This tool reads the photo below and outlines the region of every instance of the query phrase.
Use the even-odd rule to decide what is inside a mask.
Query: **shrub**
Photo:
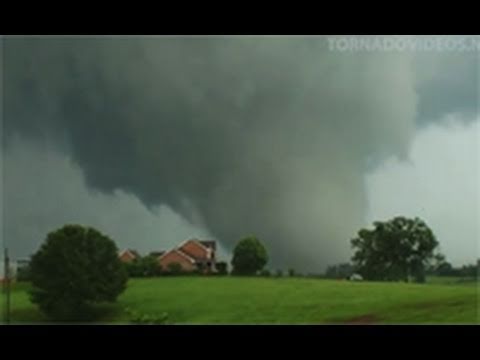
[[[295,270],[293,268],[289,268],[288,271],[289,276],[291,277],[295,276]]]
[[[16,279],[19,281],[29,281],[31,280],[30,271],[30,265],[18,268],[16,276]]]
[[[228,273],[228,264],[225,262],[217,262],[216,265],[216,270],[217,270],[219,275],[227,275]]]
[[[180,275],[183,271],[182,265],[176,262],[173,262],[169,264],[168,263],[167,268],[168,272],[172,275]]]
[[[162,274],[162,268],[158,261],[158,259],[154,256],[149,255],[141,259],[141,267],[143,275],[143,276],[150,277],[158,276]]]
[[[163,314],[159,315],[155,315],[143,314],[135,310],[128,308],[124,310],[129,316],[130,322],[134,324],[151,325],[161,325],[168,324],[168,320],[169,318],[168,313],[164,312]]]
[[[158,276],[162,274],[162,268],[160,264],[159,265],[158,260],[155,256],[149,255],[142,258],[137,258],[130,262],[124,264],[127,271],[129,277],[149,277]]]
[[[266,277],[270,277],[271,275],[270,271],[267,269],[265,269],[261,271],[260,276]]]
[[[32,290],[30,291],[31,301],[39,306],[40,310],[53,320],[72,321],[90,319],[93,314],[93,306],[100,303],[113,302],[126,289],[127,275],[124,266],[118,258],[117,247],[111,239],[92,228],[88,228],[77,225],[69,225],[48,234],[46,240],[38,251],[33,255],[30,265],[31,272]]]
[[[143,277],[144,275],[144,271],[141,260],[139,259],[134,259],[134,260],[130,262],[124,263],[124,266],[129,277]]]
[[[352,275],[355,273],[355,268],[349,263],[341,263],[341,264],[330,266],[328,266],[326,270],[325,275],[326,278],[339,279],[348,279]]]

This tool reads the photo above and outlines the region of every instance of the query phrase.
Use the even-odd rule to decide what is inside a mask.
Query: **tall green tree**
[[[233,252],[232,265],[233,267],[232,274],[241,275],[253,275],[262,270],[268,261],[268,257],[266,249],[262,243],[254,236],[250,236],[239,241]]]
[[[30,274],[32,283],[31,298],[32,302],[38,305],[41,310],[52,319],[65,321],[88,320],[93,314],[93,308],[95,304],[114,301],[126,288],[127,276],[126,270],[118,257],[118,251],[114,242],[108,237],[95,229],[78,225],[67,225],[48,234],[46,240],[39,249],[32,257],[30,265]]]
[[[360,229],[357,237],[351,240],[351,244],[355,252],[352,258],[355,267],[364,278],[370,280],[382,280],[393,281],[402,280],[408,282],[411,276],[418,282],[425,282],[425,269],[429,262],[436,258],[436,251],[438,243],[432,231],[425,222],[418,218],[411,219],[403,217],[396,217],[386,222],[374,222],[374,229]]]

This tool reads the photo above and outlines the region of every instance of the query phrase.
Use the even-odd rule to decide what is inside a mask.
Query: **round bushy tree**
[[[355,267],[364,278],[370,280],[403,280],[407,282],[411,276],[418,282],[425,282],[425,269],[431,260],[437,257],[435,251],[439,244],[433,232],[424,221],[418,218],[411,219],[399,216],[385,222],[374,222],[374,229],[361,229],[358,233],[358,237],[351,240],[352,247],[356,250],[352,259]]]
[[[30,293],[32,302],[38,305],[41,311],[54,320],[69,321],[89,319],[93,313],[92,305],[105,302],[114,302],[118,296],[124,291],[128,277],[125,268],[118,257],[117,247],[112,240],[95,229],[76,225],[67,225],[48,234],[46,240],[38,251],[33,255],[30,266],[32,289]]]
[[[268,261],[267,251],[261,242],[255,236],[251,236],[241,240],[236,246],[233,252],[232,264],[233,268],[232,274],[243,275],[254,275],[266,265]]]

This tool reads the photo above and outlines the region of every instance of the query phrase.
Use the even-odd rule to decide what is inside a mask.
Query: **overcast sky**
[[[386,219],[399,215],[417,216],[425,220],[434,231],[441,245],[441,249],[448,257],[451,263],[457,266],[467,263],[473,263],[480,255],[479,237],[480,233],[480,193],[479,189],[480,179],[479,173],[480,165],[480,121],[465,123],[460,122],[452,116],[442,124],[434,123],[418,131],[411,148],[409,160],[403,162],[391,158],[367,176],[369,206],[368,217],[369,223],[377,219]]]
[[[220,242],[224,258],[241,236],[255,233],[265,242],[270,254],[272,268],[293,266],[301,271],[315,271],[351,257],[349,242],[359,227],[397,215],[420,216],[433,228],[448,259],[458,266],[479,256],[479,124],[478,103],[479,65],[478,54],[466,53],[335,53],[327,50],[325,38],[168,38],[96,39],[92,40],[8,38],[3,47],[5,109],[3,123],[3,240],[19,258],[34,253],[47,232],[68,222],[92,225],[112,236],[120,247],[133,247],[143,253],[171,247],[189,237],[214,238]]]

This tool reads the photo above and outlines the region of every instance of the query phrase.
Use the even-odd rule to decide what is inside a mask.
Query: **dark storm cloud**
[[[417,88],[421,100],[418,109],[418,121],[422,126],[439,120],[449,113],[462,113],[461,118],[465,121],[474,121],[479,112],[480,92],[480,63],[479,52],[446,52],[442,53],[419,53],[416,57],[416,66]]]
[[[440,250],[455,267],[470,263],[475,263],[480,255],[480,116],[475,122],[463,120],[456,114],[424,127],[417,132],[411,148],[408,162],[400,162],[394,159],[385,162],[374,171],[367,176],[367,189],[369,201],[369,223],[379,219],[387,219],[403,214],[420,217],[432,228],[440,245]]]
[[[323,38],[202,38],[172,37],[168,38],[95,38],[81,39],[59,38],[10,38],[5,40],[5,117],[6,147],[15,132],[26,138],[43,139],[70,156],[83,169],[88,187],[110,193],[118,189],[133,193],[150,208],[165,203],[193,223],[205,227],[229,248],[244,234],[255,233],[267,244],[274,264],[314,270],[349,256],[348,239],[363,222],[367,206],[363,175],[373,165],[391,155],[405,156],[415,128],[417,97],[412,54],[365,53],[361,54],[329,52]]]
[[[109,194],[89,189],[85,184],[82,170],[75,165],[67,155],[54,151],[50,145],[40,141],[26,141],[16,136],[11,138],[8,150],[2,157],[5,171],[3,181],[6,190],[3,195],[2,208],[5,208],[3,236],[7,239],[9,251],[13,258],[26,257],[34,253],[49,232],[68,223],[83,224],[96,227],[114,239],[119,248],[134,247],[142,254],[171,248],[187,238],[197,236],[209,239],[209,234],[202,230],[189,224],[163,205],[154,207],[149,210],[133,195],[119,189]]]

